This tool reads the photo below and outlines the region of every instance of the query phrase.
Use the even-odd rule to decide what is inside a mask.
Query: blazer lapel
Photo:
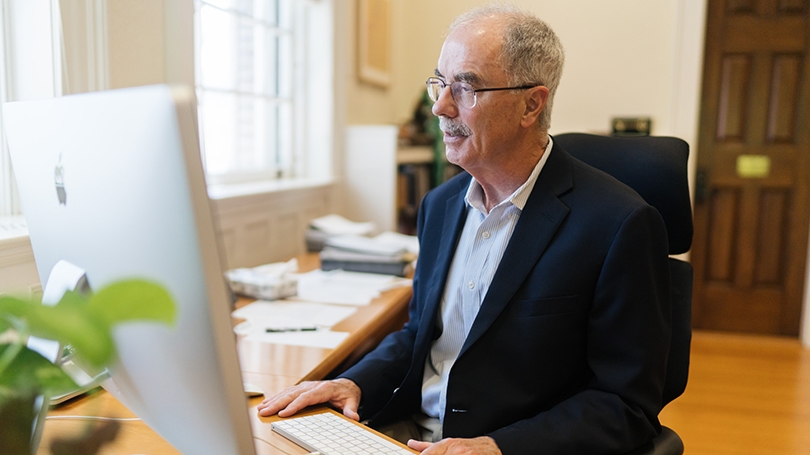
[[[553,236],[569,212],[568,207],[557,197],[573,188],[573,182],[571,157],[561,148],[554,144],[552,152],[542,170],[520,217],[477,316],[461,350],[460,356],[483,335],[510,301],[546,249]]]
[[[428,290],[418,332],[415,350],[416,358],[420,358],[430,345],[438,313],[438,309],[443,295],[445,285],[458,240],[466,219],[465,213],[466,207],[464,199],[470,179],[463,179],[468,185],[460,184],[460,192],[446,200],[444,219],[437,258],[431,279],[427,282]]]

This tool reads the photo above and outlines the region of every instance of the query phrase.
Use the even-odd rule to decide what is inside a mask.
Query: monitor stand
[[[53,363],[61,366],[63,370],[77,384],[78,388],[62,395],[52,397],[43,395],[39,396],[35,403],[35,409],[36,415],[32,430],[32,447],[37,447],[40,439],[46,415],[50,406],[58,404],[87,392],[99,386],[109,375],[106,369],[91,375],[87,373],[73,362],[69,346],[63,346],[59,342],[30,336],[27,342],[28,348],[37,352]],[[42,299],[42,305],[55,306],[66,292],[73,291],[85,296],[89,294],[91,290],[84,270],[68,261],[60,260],[52,269],[44,289]]]

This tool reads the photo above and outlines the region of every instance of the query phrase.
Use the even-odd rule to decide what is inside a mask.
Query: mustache
[[[469,136],[473,133],[466,125],[461,122],[451,119],[444,117],[440,117],[440,128],[443,132],[452,136]]]

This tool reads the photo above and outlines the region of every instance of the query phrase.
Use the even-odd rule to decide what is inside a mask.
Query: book
[[[403,250],[397,254],[389,255],[372,254],[345,250],[327,246],[320,252],[321,264],[321,269],[326,271],[339,269],[349,271],[384,274],[399,276],[407,276],[412,270],[412,264],[415,259],[415,255]]]
[[[322,270],[326,271],[335,270],[340,270],[356,272],[383,274],[404,277],[412,272],[412,267],[411,262],[393,262],[389,263],[379,262],[369,262],[345,261],[326,259],[328,260],[322,260],[321,265]]]

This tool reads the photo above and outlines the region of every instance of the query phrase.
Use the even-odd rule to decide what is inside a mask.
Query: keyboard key
[[[384,438],[338,416],[328,412],[314,415],[287,419],[272,423],[272,430],[312,452],[319,452],[323,455],[412,455],[412,452],[393,443]]]

